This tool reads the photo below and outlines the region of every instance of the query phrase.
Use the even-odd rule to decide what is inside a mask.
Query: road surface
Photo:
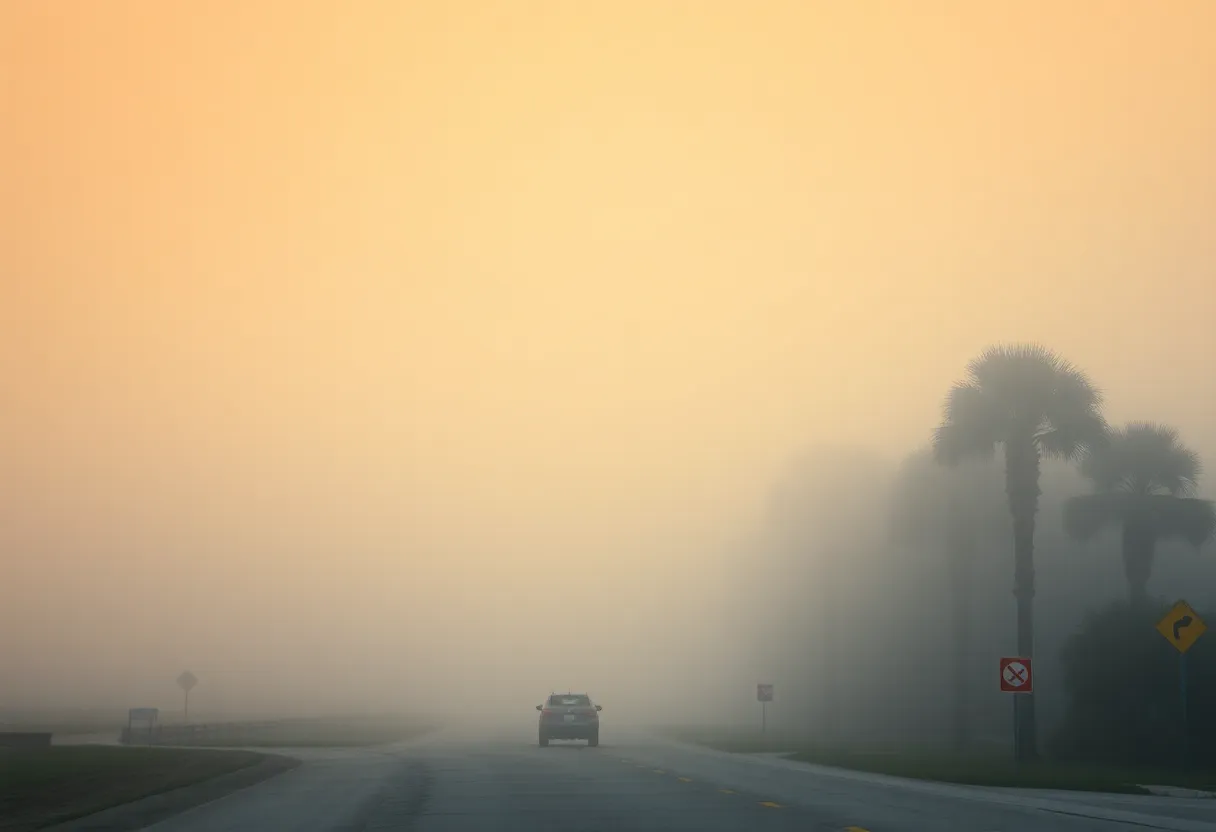
[[[411,743],[375,749],[299,752],[306,762],[294,771],[148,827],[156,832],[238,832],[273,829],[300,832],[407,830],[411,832],[503,832],[681,830],[704,832],[775,832],[779,830],[840,830],[876,832],[1074,832],[1159,829],[1183,832],[1216,832],[1216,800],[1040,793],[936,784],[814,767],[775,758],[731,755],[641,735],[615,734],[606,723],[602,745],[593,749],[579,743],[538,748],[531,730],[495,736],[441,732]]]

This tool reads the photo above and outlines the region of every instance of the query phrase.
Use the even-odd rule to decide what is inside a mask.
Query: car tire
[[[539,734],[539,747],[548,747],[549,743],[549,738],[543,734]]]
[[[588,747],[597,747],[599,744],[599,737],[598,732],[590,735],[587,740]]]

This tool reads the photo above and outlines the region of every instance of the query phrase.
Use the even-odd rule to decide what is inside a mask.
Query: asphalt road
[[[1216,800],[1038,793],[935,784],[820,768],[773,758],[731,755],[640,735],[613,733],[606,719],[601,747],[559,743],[540,749],[531,730],[495,735],[442,732],[408,744],[365,750],[299,752],[306,762],[291,772],[149,827],[157,832],[216,832],[277,829],[299,832],[386,830],[440,832],[696,830],[700,832],[768,832],[772,830],[849,830],[853,832],[948,832],[1068,832],[1159,829],[1183,832],[1216,832]]]

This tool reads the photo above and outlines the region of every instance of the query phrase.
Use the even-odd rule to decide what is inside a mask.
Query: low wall
[[[275,721],[264,723],[224,723],[212,725],[201,724],[179,725],[159,725],[152,728],[123,728],[120,740],[121,744],[134,745],[192,745],[216,742],[238,742],[246,738],[251,738],[267,728],[281,724]]]

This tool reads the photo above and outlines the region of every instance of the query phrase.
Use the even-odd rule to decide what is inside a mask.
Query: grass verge
[[[0,831],[17,832],[42,828],[257,765],[266,757],[254,752],[80,745],[31,750],[0,750]]]
[[[1005,753],[956,753],[935,749],[900,748],[896,749],[829,747],[797,737],[764,736],[751,732],[720,730],[675,729],[665,732],[674,738],[733,753],[783,752],[796,761],[894,776],[980,786],[1069,790],[1148,795],[1143,785],[1172,786],[1216,792],[1216,772],[1126,767],[1044,760],[1034,764],[1018,765]]]

